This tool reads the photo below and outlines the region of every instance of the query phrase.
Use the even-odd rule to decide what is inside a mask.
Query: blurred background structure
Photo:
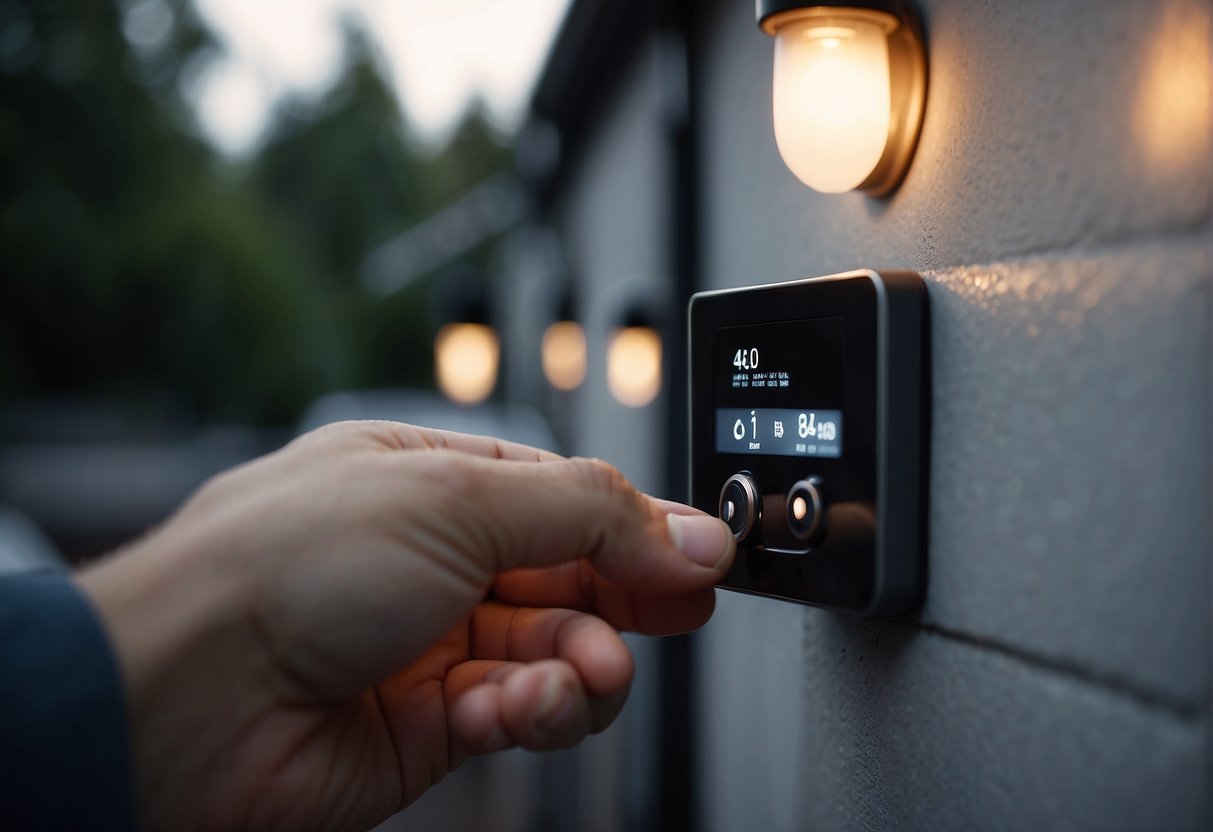
[[[1212,774],[1213,572],[1210,568],[1213,120],[1210,4],[1205,0],[1110,0],[1094,5],[1038,0],[918,0],[928,40],[929,89],[919,149],[901,188],[887,200],[809,191],[781,163],[771,127],[771,45],[747,0],[294,0],[0,0],[0,569],[93,559],[158,521],[208,475],[336,418],[385,417],[502,436],[614,462],[640,488],[677,499],[686,495],[685,302],[693,291],[885,266],[919,270],[931,294],[934,385],[928,590],[924,609],[902,621],[857,622],[814,609],[719,592],[715,618],[694,638],[635,640],[637,683],[619,724],[574,751],[471,761],[386,829],[1209,829]]]
[[[494,244],[528,209],[511,169],[511,144],[564,6],[563,0],[462,3],[440,10],[427,3],[315,2],[276,4],[180,0],[24,3],[0,2],[0,171],[4,192],[0,242],[0,493],[35,518],[73,563],[95,556],[158,519],[210,473],[288,439],[319,398],[341,390],[434,389],[434,334],[473,307],[486,325],[488,277],[498,259]],[[470,401],[485,400],[496,386],[496,368],[482,368]]]
[[[588,345],[557,243],[542,222],[541,186],[553,172],[561,141],[550,126],[528,126],[535,93],[569,0],[467,0],[441,4],[387,0],[310,0],[286,4],[215,0],[2,0],[0,12],[0,569],[79,566],[102,556],[161,521],[206,478],[329,421],[352,418],[391,418],[568,451],[576,424],[567,399],[587,378]],[[401,819],[413,829],[528,828],[543,822],[562,828],[585,809],[568,779],[576,754],[546,759],[517,753],[498,761],[474,761]],[[661,340],[646,310],[622,296],[610,383],[630,409],[648,407],[661,392]],[[656,685],[641,681],[634,711],[655,722]],[[659,648],[636,642],[641,661]]]

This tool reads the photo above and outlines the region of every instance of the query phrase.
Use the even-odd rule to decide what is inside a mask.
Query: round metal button
[[[729,527],[738,543],[746,540],[758,524],[761,502],[761,494],[753,477],[748,472],[740,472],[730,477],[725,483],[721,491],[719,502],[719,516]]]

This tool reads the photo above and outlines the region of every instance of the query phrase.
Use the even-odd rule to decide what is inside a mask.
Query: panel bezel
[[[829,506],[826,531],[808,552],[779,544],[770,517],[764,515],[764,532],[772,531],[766,544],[742,546],[722,588],[868,616],[904,613],[920,602],[924,583],[928,380],[926,288],[914,272],[865,270],[739,289],[704,292],[693,297],[689,309],[691,496],[696,508],[715,514],[721,485],[733,472],[753,471],[772,507],[785,479],[821,475]],[[844,318],[844,449],[841,461],[716,453],[714,445],[715,380],[713,356],[715,333],[723,328],[837,316]]]

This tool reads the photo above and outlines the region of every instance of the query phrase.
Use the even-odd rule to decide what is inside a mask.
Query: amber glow
[[[435,362],[436,376],[439,387],[447,397],[460,404],[475,404],[483,401],[490,395],[496,383],[500,353],[499,339],[494,330],[485,324],[454,323],[442,327],[435,339]]]
[[[1186,12],[1173,6],[1166,6],[1160,13],[1156,27],[1143,57],[1133,115],[1135,136],[1144,160],[1156,175],[1183,176],[1201,163],[1206,164],[1213,150],[1210,146],[1211,117],[1210,34],[1208,17],[1193,8]]]
[[[549,326],[545,332],[542,341],[542,363],[544,374],[550,384],[558,390],[569,391],[578,388],[585,380],[587,365],[587,346],[584,331],[580,325],[573,321],[559,321]]]
[[[808,508],[807,501],[802,496],[798,496],[793,499],[792,508],[793,517],[798,521],[803,520],[806,516],[808,512]]]
[[[870,175],[881,158],[889,139],[892,108],[887,31],[880,20],[864,16],[792,17],[776,29],[773,99],[775,136],[781,156],[795,175],[810,187],[828,194],[854,190]]]
[[[632,407],[642,407],[651,403],[659,393],[661,385],[662,344],[660,335],[653,329],[646,327],[627,327],[616,330],[611,340],[608,356],[608,385],[614,397],[622,404]]]

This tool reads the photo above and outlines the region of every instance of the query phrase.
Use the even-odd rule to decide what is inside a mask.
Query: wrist
[[[145,828],[180,828],[198,800],[211,791],[209,784],[217,775],[217,763],[253,710],[263,708],[266,699],[248,684],[265,675],[246,671],[255,666],[254,640],[248,637],[245,595],[237,571],[225,567],[223,558],[201,557],[168,528],[82,572],[76,579],[99,613],[121,669],[127,703],[140,812]]]
[[[217,558],[198,558],[181,549],[171,550],[163,544],[163,531],[81,572],[76,579],[97,609],[119,659],[128,696],[136,708],[175,671],[175,666],[207,652],[207,643],[233,628],[241,619],[240,610],[243,591]]]

